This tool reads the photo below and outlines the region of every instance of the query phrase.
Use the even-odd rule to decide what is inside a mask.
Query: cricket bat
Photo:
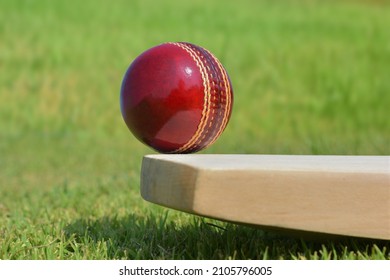
[[[224,155],[210,154],[176,155],[148,155],[143,158],[141,173],[141,195],[147,201],[185,212],[230,222],[281,229],[359,237],[390,240],[390,156],[321,156],[299,155]]]

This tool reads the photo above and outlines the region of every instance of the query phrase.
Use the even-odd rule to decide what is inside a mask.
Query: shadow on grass
[[[96,220],[80,219],[70,224],[64,229],[67,240],[69,244],[67,248],[70,254],[78,252],[78,258],[109,259],[367,259],[390,259],[389,248],[390,242],[362,239],[325,236],[317,236],[314,240],[311,235],[310,238],[294,237],[282,233],[244,226],[218,222],[206,219],[195,217],[187,224],[180,225],[168,218],[168,211],[163,216],[156,216],[152,214],[145,216],[131,215],[125,218],[118,218],[106,217]],[[88,255],[85,251],[100,250],[96,255]]]

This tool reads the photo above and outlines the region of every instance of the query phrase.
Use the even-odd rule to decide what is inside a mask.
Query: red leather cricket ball
[[[161,153],[193,153],[205,148],[215,142],[224,130],[231,116],[233,101],[233,92],[230,79],[225,69],[215,56],[207,50],[199,46],[183,42],[163,43],[144,52],[135,59],[129,67],[123,79],[120,95],[120,105],[123,118],[130,131],[142,142]]]

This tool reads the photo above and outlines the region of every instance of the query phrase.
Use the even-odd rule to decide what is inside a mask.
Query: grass
[[[0,259],[390,259],[389,242],[351,238],[311,240],[192,216],[146,203],[139,196],[139,175],[142,155],[153,152],[134,139],[125,126],[119,111],[119,89],[123,75],[130,62],[145,49],[165,41],[189,41],[210,49],[224,64],[231,76],[235,93],[234,111],[227,129],[218,141],[203,153],[365,154],[388,155],[390,151],[390,123],[388,116],[390,82],[388,75],[390,64],[390,5],[385,1],[222,1],[110,1],[38,1],[17,0],[0,2]]]

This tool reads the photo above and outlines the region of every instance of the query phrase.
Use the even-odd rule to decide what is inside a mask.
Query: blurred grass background
[[[235,99],[232,118],[225,132],[214,145],[201,153],[227,153],[388,155],[390,151],[390,78],[390,1],[349,0],[341,1],[253,1],[249,0],[233,1],[92,1],[6,0],[0,2],[0,259],[161,258],[389,258],[388,243],[356,240],[336,243],[308,244],[299,239],[276,237],[268,232],[211,221],[219,227],[210,226],[210,222],[143,202],[139,195],[139,175],[142,156],[153,151],[139,143],[125,127],[119,108],[119,91],[122,78],[128,66],[136,56],[148,48],[166,41],[188,41],[207,48],[219,58],[229,73],[234,87]]]

